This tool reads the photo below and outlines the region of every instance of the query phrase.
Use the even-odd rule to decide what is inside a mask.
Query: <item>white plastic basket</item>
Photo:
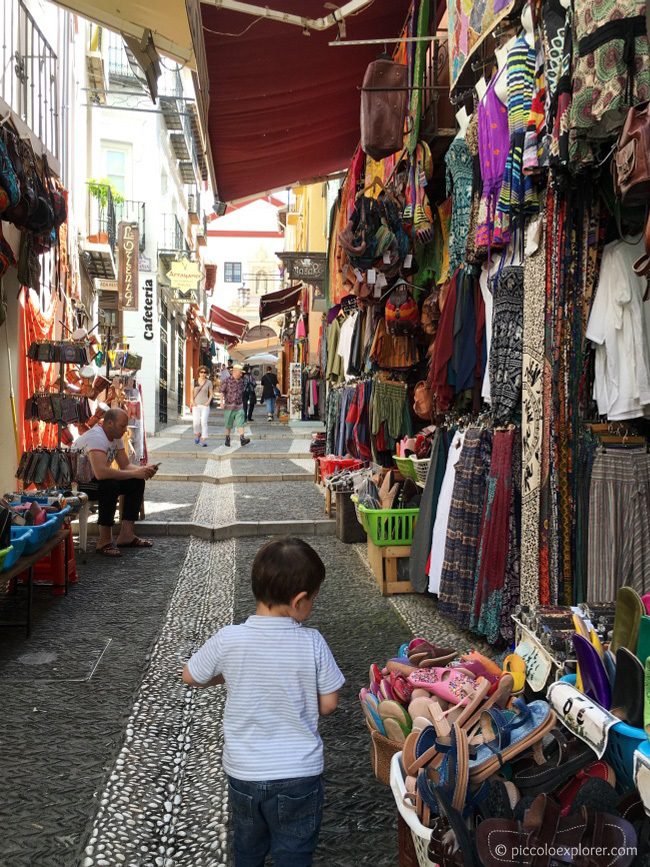
[[[409,808],[404,801],[406,791],[400,763],[402,753],[398,752],[392,757],[390,771],[390,785],[398,811],[408,826],[411,833],[418,861],[419,867],[434,867],[435,863],[428,858],[428,846],[431,835],[431,830],[422,825],[413,809]]]

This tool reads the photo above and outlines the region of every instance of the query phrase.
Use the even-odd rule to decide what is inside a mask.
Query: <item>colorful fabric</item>
[[[522,225],[525,218],[537,212],[538,206],[537,194],[531,178],[524,173],[523,167],[525,138],[530,116],[535,83],[536,52],[522,35],[516,41],[508,53],[506,67],[508,99],[507,109],[510,143],[497,208],[497,224],[500,223],[503,231]]]
[[[234,376],[230,376],[221,383],[221,392],[224,397],[224,407],[226,410],[231,409],[241,408],[243,404],[243,395],[245,384],[242,378],[236,380]]]
[[[522,378],[524,277],[524,270],[522,266],[506,266],[502,270],[496,282],[494,293],[492,340],[490,350],[490,391],[493,417],[496,425],[507,424],[518,416],[520,410]]]
[[[474,594],[469,626],[474,630],[484,635],[489,643],[495,644],[500,638],[500,623],[509,543],[510,503],[512,496],[512,453],[515,433],[514,429],[505,431],[496,431],[493,440],[491,459],[481,526],[479,547],[476,568]]]
[[[499,197],[509,150],[509,132],[507,108],[497,96],[496,85],[501,76],[506,74],[505,67],[492,78],[478,107],[479,156],[483,189],[479,208],[478,227],[476,235],[476,247],[489,255],[493,246],[500,246],[505,243],[507,234],[501,224],[501,217],[497,212],[497,204]]]
[[[469,3],[464,0],[451,0],[447,5],[449,41],[448,45],[450,69],[450,88],[454,88],[463,70],[473,55],[501,20],[509,15],[514,5],[514,0],[481,0]]]
[[[474,596],[476,568],[480,537],[480,529],[489,470],[492,435],[491,431],[471,427],[466,434],[461,454],[456,466],[455,479],[446,537],[446,541],[439,593],[439,610],[454,619],[460,627],[469,628]]]
[[[447,196],[452,196],[452,213],[449,240],[449,267],[452,274],[464,261],[466,250],[472,200],[473,165],[472,155],[464,138],[455,138],[450,145],[445,156]]]
[[[575,0],[576,61],[573,73],[573,92],[570,117],[570,162],[584,166],[595,162],[594,143],[608,138],[622,125],[629,107],[650,99],[650,55],[646,25],[646,0]]]

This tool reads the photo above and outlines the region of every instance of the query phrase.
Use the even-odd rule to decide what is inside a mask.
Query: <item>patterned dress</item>
[[[494,293],[492,340],[490,350],[490,389],[494,422],[498,425],[506,424],[514,420],[520,411],[522,384],[524,271],[523,266],[505,266],[499,275]]]
[[[465,257],[472,202],[473,159],[465,138],[455,138],[451,143],[445,157],[447,184],[447,196],[452,195],[452,213],[449,239],[450,259],[450,271],[451,275],[464,261]]]

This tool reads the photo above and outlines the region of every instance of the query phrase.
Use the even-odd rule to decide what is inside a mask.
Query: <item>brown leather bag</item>
[[[404,123],[409,95],[407,66],[388,59],[379,59],[370,63],[365,74],[362,88],[360,120],[361,134],[361,144],[363,151],[375,160],[380,160],[403,148]]]
[[[430,421],[433,415],[433,392],[431,387],[427,381],[421,381],[416,384],[414,392],[414,403],[413,408],[416,415],[421,419]]]
[[[612,161],[612,168],[615,192],[624,204],[646,204],[650,199],[650,101],[629,109]]]

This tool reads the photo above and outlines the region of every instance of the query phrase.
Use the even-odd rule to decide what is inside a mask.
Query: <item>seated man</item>
[[[120,547],[152,548],[152,541],[136,537],[133,524],[139,517],[146,480],[152,478],[157,471],[158,465],[139,466],[129,463],[122,439],[128,425],[128,414],[120,408],[107,410],[102,422],[81,435],[74,444],[74,450],[83,450],[90,462],[95,480],[88,486],[80,485],[80,489],[85,490],[91,499],[99,500],[99,537],[96,550],[104,556],[121,557]],[[119,534],[115,543],[112,538],[112,530],[117,502],[119,495],[124,495],[123,515]],[[111,467],[114,460],[119,468]]]

